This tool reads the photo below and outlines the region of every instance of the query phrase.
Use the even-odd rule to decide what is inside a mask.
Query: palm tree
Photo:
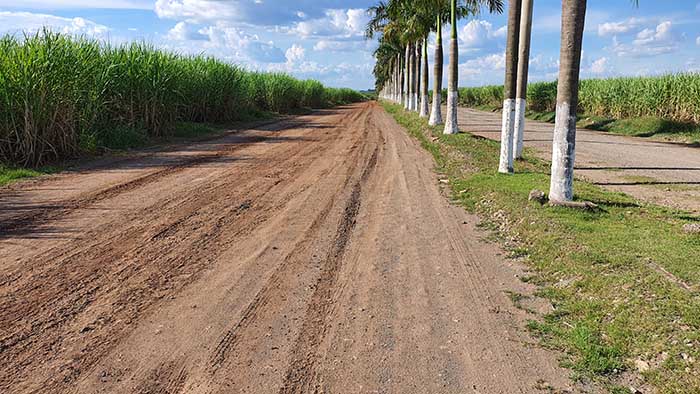
[[[439,0],[388,0],[388,2],[382,1],[377,5],[369,8],[370,20],[367,25],[366,34],[367,38],[373,38],[375,34],[381,33],[380,46],[400,47],[398,62],[388,62],[383,50],[374,51],[377,62],[388,63],[389,66],[375,66],[375,73],[378,91],[382,91],[385,85],[393,80],[399,91],[403,94],[400,101],[407,109],[418,110],[418,95],[426,96],[428,84],[427,79],[427,65],[426,40],[434,26],[440,40],[439,50],[439,54],[436,58],[436,73],[440,77],[435,80],[437,109],[433,114],[439,114],[439,106],[442,77],[442,59],[441,28],[449,9],[457,11],[450,16],[454,19],[469,15],[476,15],[482,5],[488,5],[491,12],[502,12],[503,0],[463,0],[459,1]],[[392,79],[391,74],[392,70],[399,76]],[[456,23],[453,23],[454,35],[456,39]],[[454,60],[457,61],[456,50]]]
[[[436,18],[437,19],[436,28],[436,37],[434,61],[434,81],[433,98],[432,107],[429,120],[429,125],[435,125],[442,124],[441,104],[443,69],[443,58],[442,35],[443,14],[438,11]]]
[[[565,202],[573,200],[573,177],[578,97],[578,89],[583,32],[585,23],[586,0],[562,0],[562,22],[559,77],[558,82],[555,126],[554,130],[550,190],[550,200],[557,202]]]
[[[428,40],[426,36],[423,41],[422,50],[422,54],[423,64],[421,76],[422,79],[421,84],[421,92],[420,111],[419,116],[424,118],[429,116],[429,103],[428,86],[429,82],[428,59]]]
[[[416,57],[416,83],[415,100],[415,104],[414,111],[419,112],[420,110],[420,102],[422,98],[422,59],[422,46],[424,38],[422,38],[416,42],[415,59]]]
[[[499,166],[499,173],[513,173],[513,132],[515,112],[516,80],[516,72],[518,64],[518,57],[517,53],[518,49],[520,16],[521,10],[521,0],[511,0],[509,7],[507,38],[505,60],[505,71],[504,94],[500,155]]]
[[[447,119],[443,133],[446,134],[455,134],[459,133],[457,116],[458,94],[458,53],[457,30],[456,0],[451,0],[451,29],[450,52],[450,60],[448,68],[448,82],[447,105]]]
[[[577,112],[581,52],[587,2],[583,0],[562,0],[562,18],[560,60],[560,66],[558,82],[555,124],[553,139],[550,190],[550,202],[570,202],[573,198],[573,179],[575,152]],[[638,5],[638,0],[632,0],[633,4]]]
[[[447,109],[447,118],[443,134],[454,134],[459,133],[457,116],[458,96],[458,62],[457,19],[460,12],[462,16],[471,15],[475,15],[479,13],[481,6],[485,5],[489,7],[490,12],[502,12],[503,4],[503,0],[464,0],[461,9],[457,7],[457,0],[451,0],[450,9],[451,36],[450,47],[450,60],[448,68],[448,86]]]
[[[412,88],[412,84],[413,80],[412,75],[412,63],[411,48],[411,44],[407,44],[405,51],[405,62],[406,88],[406,92],[404,106],[406,110],[411,110]]]
[[[525,116],[528,78],[531,35],[533,8],[533,0],[522,0],[522,7],[520,23],[519,48],[518,55],[518,70],[516,100],[515,106],[516,110],[515,114],[513,158],[518,159],[522,158],[523,143],[525,123]]]

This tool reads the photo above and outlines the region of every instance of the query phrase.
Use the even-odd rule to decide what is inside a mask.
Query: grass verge
[[[15,181],[19,180],[57,172],[59,171],[59,167],[42,167],[34,169],[19,168],[15,167],[7,166],[0,164],[0,186],[3,186]]]
[[[550,300],[555,309],[546,316],[530,322],[529,327],[542,341],[543,345],[565,352],[564,364],[573,370],[575,378],[596,380],[615,393],[630,392],[621,384],[632,375],[639,374],[644,384],[661,393],[700,393],[700,368],[696,361],[700,353],[700,236],[683,233],[682,225],[700,220],[682,212],[640,203],[621,193],[610,192],[585,182],[575,182],[576,198],[596,202],[602,209],[595,213],[528,203],[528,192],[533,189],[547,190],[549,182],[548,164],[525,151],[525,159],[516,163],[516,175],[497,174],[499,147],[497,142],[464,133],[457,135],[441,135],[441,127],[431,127],[415,114],[406,112],[399,106],[383,103],[385,109],[434,156],[439,171],[449,176],[454,200],[469,210],[480,214],[487,226],[495,230],[513,256],[526,255],[534,275],[524,279],[540,285],[539,294]]]

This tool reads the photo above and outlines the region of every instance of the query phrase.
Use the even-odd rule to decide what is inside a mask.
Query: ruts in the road
[[[505,291],[532,292],[532,287],[516,279],[522,268],[500,257],[498,246],[483,241],[484,234],[475,229],[476,218],[451,205],[439,188],[431,157],[376,104],[371,102],[316,112],[184,147],[173,147],[126,158],[93,163],[71,172],[16,184],[0,192],[0,393],[536,393],[545,388],[578,391],[557,363],[556,356],[536,347],[523,329],[528,313],[513,307]]]

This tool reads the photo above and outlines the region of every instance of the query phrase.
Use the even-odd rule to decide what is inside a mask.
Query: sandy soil
[[[583,129],[577,130],[575,175],[612,190],[624,192],[641,200],[693,212],[700,213],[700,148],[674,143],[655,142],[647,139],[630,137]],[[490,139],[500,140],[502,114],[485,112],[467,108],[459,108],[459,116],[460,128]],[[553,124],[527,120],[524,138],[525,147],[533,147],[541,158],[551,161],[551,151]]]
[[[578,392],[552,354],[536,346],[524,331],[525,321],[533,316],[513,306],[505,291],[530,294],[534,289],[517,278],[525,273],[515,262],[502,258],[496,245],[483,241],[484,234],[474,227],[478,219],[451,205],[440,189],[431,158],[376,103],[366,103],[290,119],[187,147],[177,147],[91,165],[77,171],[20,183],[0,191],[0,393],[537,393],[548,389]]]

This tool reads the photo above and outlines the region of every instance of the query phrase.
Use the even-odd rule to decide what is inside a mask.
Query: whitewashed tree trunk
[[[503,103],[501,143],[499,166],[499,173],[513,173],[513,130],[514,124],[513,120],[515,116],[515,99],[506,99]]]
[[[509,11],[505,63],[504,100],[503,106],[502,127],[500,150],[499,166],[498,171],[501,173],[513,173],[513,139],[515,115],[515,102],[517,86],[516,87],[517,80],[516,76],[518,63],[518,54],[519,28],[521,8],[521,0],[510,0]]]
[[[429,122],[430,126],[438,125],[443,123],[441,110],[443,67],[443,57],[442,34],[442,22],[441,15],[437,14],[436,37],[434,75],[434,83],[432,107]]]
[[[421,46],[417,41],[414,47],[414,85],[413,106],[412,110],[418,113],[419,107],[420,84],[421,72],[421,64],[420,66],[421,59],[420,50]]]
[[[397,61],[395,69],[396,67],[395,73],[396,71],[395,91],[395,95],[394,99],[395,103],[400,103],[401,101],[401,54],[397,54]]]
[[[458,122],[458,62],[458,46],[457,37],[456,14],[456,0],[451,0],[451,31],[450,54],[450,59],[448,71],[447,117],[443,133],[446,134],[455,134],[459,133]]]
[[[514,135],[513,139],[514,143],[513,152],[513,158],[518,159],[522,158],[523,144],[524,139],[525,123],[525,115],[527,104],[526,98],[517,97],[515,101],[515,108]]]
[[[421,93],[420,110],[419,115],[421,118],[425,118],[429,116],[429,104],[428,85],[429,81],[428,58],[428,43],[427,37],[423,40],[422,53],[422,64],[423,62],[421,73]]]
[[[517,86],[516,99],[516,114],[514,132],[514,159],[518,159],[522,158],[523,146],[525,127],[525,116],[528,78],[532,20],[533,8],[533,0],[522,0],[522,5],[520,23],[518,66]]]
[[[585,24],[586,0],[562,0],[562,21],[560,55],[560,66],[557,93],[557,102],[555,124],[553,137],[551,178],[550,183],[550,201],[561,202],[567,202],[573,200],[573,189],[575,154],[577,109],[578,103],[578,90],[583,33]]]
[[[409,109],[409,104],[411,95],[410,92],[410,50],[408,44],[406,47],[406,54],[404,59],[405,65],[404,70],[405,87],[404,102],[403,104],[405,109]]]

